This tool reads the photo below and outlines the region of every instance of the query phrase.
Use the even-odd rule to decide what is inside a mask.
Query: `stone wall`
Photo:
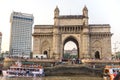
[[[96,69],[90,68],[83,66],[79,67],[81,66],[76,67],[75,65],[74,67],[72,66],[73,67],[69,66],[70,67],[66,66],[68,67],[62,66],[61,67],[57,67],[45,68],[45,76],[64,76],[77,75],[81,75],[94,76],[102,76],[103,72],[102,73],[103,69],[102,68],[100,69]]]

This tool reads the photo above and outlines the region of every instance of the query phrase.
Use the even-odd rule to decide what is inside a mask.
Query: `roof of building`
[[[108,24],[89,24],[89,26],[111,26]]]
[[[97,28],[111,28],[109,24],[89,24],[90,28],[94,28],[92,27]]]
[[[34,29],[45,28],[52,28],[53,25],[35,25]]]
[[[61,15],[57,18],[62,19],[81,19],[86,17],[82,15],[81,15]]]

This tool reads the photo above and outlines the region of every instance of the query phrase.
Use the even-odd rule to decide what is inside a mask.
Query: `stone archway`
[[[50,56],[50,51],[49,53],[50,45],[48,40],[45,40],[42,42],[41,53],[47,57],[45,58],[49,58]]]
[[[48,57],[48,52],[46,51],[45,50],[43,54],[46,55],[47,59]]]
[[[111,56],[111,38],[112,34],[110,31],[110,25],[108,24],[89,24],[89,16],[87,15],[88,13],[88,9],[86,12],[86,8],[84,9],[83,7],[83,14],[85,11],[85,14],[79,15],[59,15],[60,10],[59,9],[57,6],[54,11],[54,24],[52,25],[35,25],[34,29],[33,38],[33,53],[35,56],[39,54],[42,54],[46,49],[50,58],[55,57],[56,59],[60,58],[61,59],[63,55],[64,47],[65,43],[69,41],[72,41],[77,45],[78,55],[79,58],[94,58],[95,56],[95,51],[99,51],[99,55],[101,56],[96,58],[102,58],[106,56],[110,58]],[[97,52],[96,54],[98,54]],[[44,42],[45,41],[47,42]],[[107,46],[104,46],[105,45]]]
[[[102,42],[100,40],[96,40],[93,42],[92,51],[93,55],[92,53],[92,58],[99,59],[103,56],[101,56],[102,52]]]
[[[95,59],[100,59],[100,55],[99,51],[96,51],[95,54]]]
[[[63,52],[62,57],[64,56],[64,47],[67,42],[71,41],[75,43],[77,47],[77,58],[81,58],[78,56],[80,55],[79,52],[79,44],[77,40],[72,36],[67,37],[64,41],[63,46],[63,50],[62,54]]]

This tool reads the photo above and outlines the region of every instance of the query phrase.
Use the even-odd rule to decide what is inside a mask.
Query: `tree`
[[[3,56],[4,52],[3,51],[0,55],[1,58],[3,58]]]
[[[120,52],[116,52],[116,56],[115,54],[116,59],[120,59]]]
[[[69,59],[70,58],[70,54],[69,53],[65,53],[63,57],[65,59]]]

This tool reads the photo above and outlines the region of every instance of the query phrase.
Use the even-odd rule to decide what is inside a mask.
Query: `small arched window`
[[[96,51],[95,54],[95,59],[100,59],[100,55],[99,51]]]

